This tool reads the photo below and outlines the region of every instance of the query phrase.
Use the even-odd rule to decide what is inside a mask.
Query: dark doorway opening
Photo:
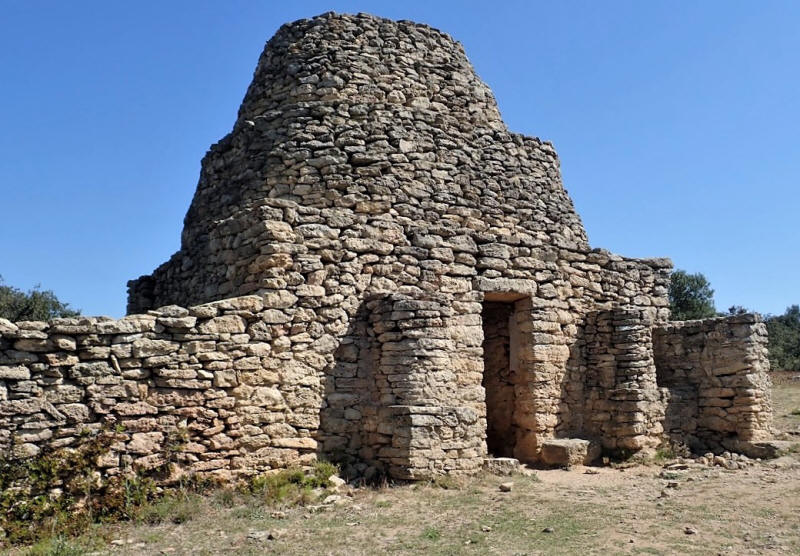
[[[495,457],[513,457],[516,438],[513,421],[513,416],[515,407],[514,374],[517,345],[516,321],[513,301],[509,302],[485,301],[482,310],[482,323],[484,335],[483,347],[484,369],[482,384],[485,390],[487,415],[487,446],[489,454]]]

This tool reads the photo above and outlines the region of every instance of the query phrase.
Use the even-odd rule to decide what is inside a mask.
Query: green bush
[[[92,523],[126,520],[140,520],[150,523],[170,519],[174,522],[187,520],[192,515],[188,495],[207,486],[203,481],[184,481],[176,488],[163,491],[157,486],[156,477],[162,477],[166,470],[162,468],[151,469],[146,473],[103,478],[97,471],[97,459],[106,453],[120,433],[105,430],[93,435],[84,435],[81,444],[74,448],[45,449],[35,456],[23,460],[13,459],[0,459],[0,527],[5,533],[4,544],[28,544],[40,541],[42,553],[66,554],[69,545],[58,539],[82,534]]]
[[[270,505],[303,505],[315,499],[313,493],[314,489],[327,489],[330,485],[330,476],[338,473],[338,467],[328,462],[317,462],[308,472],[301,469],[288,469],[273,473],[255,476],[243,487],[246,492],[257,496]]]

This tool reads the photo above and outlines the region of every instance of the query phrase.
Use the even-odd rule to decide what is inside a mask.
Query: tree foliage
[[[702,273],[690,274],[683,270],[675,270],[672,274],[669,289],[669,298],[671,310],[672,320],[693,320],[713,317],[717,315],[713,299],[714,290],[710,286],[709,282]]]
[[[731,316],[740,315],[752,312],[748,309],[740,305],[734,305],[729,307],[727,313],[721,316]]]
[[[769,357],[772,370],[785,370],[800,371],[800,306],[794,305],[788,307],[783,315],[769,317],[766,321],[769,337]]]
[[[61,302],[51,290],[42,290],[39,285],[26,292],[14,287],[5,284],[0,275],[0,317],[13,321],[34,320],[47,320],[62,317],[73,317],[79,315],[80,311],[70,307],[68,303]]]

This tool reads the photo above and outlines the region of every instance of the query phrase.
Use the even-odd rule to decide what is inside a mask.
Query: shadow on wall
[[[486,425],[483,389],[480,385],[480,341],[482,337],[479,320],[454,310],[452,299],[445,295],[431,294],[419,298],[396,294],[381,294],[363,301],[334,355],[334,361],[325,381],[325,404],[320,413],[319,456],[341,464],[345,474],[370,477],[382,473],[400,479],[420,479],[443,473],[469,473],[479,469],[486,454],[485,431]]]
[[[351,320],[347,331],[334,353],[334,362],[329,372],[323,377],[324,399],[320,412],[319,457],[341,465],[343,474],[348,477],[362,476],[367,480],[389,472],[388,465],[392,458],[408,458],[408,445],[398,435],[397,418],[392,406],[406,402],[401,393],[413,389],[414,385],[409,382],[409,375],[386,373],[402,354],[384,353],[384,343],[394,342],[394,347],[398,347],[398,333],[389,329],[397,318],[395,300],[392,295],[380,294],[364,300]]]
[[[364,449],[365,440],[368,446],[380,439],[376,424],[378,400],[375,374],[379,364],[380,351],[375,332],[370,325],[370,304],[379,303],[378,298],[363,302],[350,322],[348,329],[334,353],[334,361],[330,371],[323,378],[324,398],[320,413],[320,423],[318,443],[320,458],[342,465],[342,473],[348,477],[364,475],[375,458],[374,450]],[[373,430],[371,435],[366,432],[367,427]],[[369,474],[375,473],[378,469],[372,469]]]

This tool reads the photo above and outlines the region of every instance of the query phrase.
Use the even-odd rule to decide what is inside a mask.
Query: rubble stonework
[[[661,389],[667,411],[664,431],[699,449],[725,449],[739,451],[741,442],[763,441],[771,438],[771,385],[768,371],[766,326],[758,315],[746,314],[732,317],[683,322],[672,322],[654,329],[653,334],[657,380]]]
[[[228,476],[305,463],[319,457],[349,461],[353,472],[408,478],[477,471],[489,454],[539,462],[544,441],[556,438],[586,438],[610,451],[649,449],[668,438],[712,446],[754,440],[767,430],[770,412],[763,326],[740,319],[670,325],[667,292],[671,263],[668,259],[633,259],[590,248],[584,228],[562,184],[557,156],[549,142],[509,132],[488,87],[477,77],[460,44],[429,26],[374,17],[327,14],[283,26],[266,45],[232,131],[204,157],[196,193],[185,220],[180,250],[154,272],[129,283],[129,317],[0,324],[0,446],[21,455],[76,442],[82,429],[118,422],[120,439],[105,464],[108,472],[155,464],[169,436],[181,432],[176,461],[182,470]],[[675,408],[692,413],[696,428],[674,421]],[[695,354],[695,337],[706,338],[714,357]],[[668,368],[672,383],[658,385]]]

